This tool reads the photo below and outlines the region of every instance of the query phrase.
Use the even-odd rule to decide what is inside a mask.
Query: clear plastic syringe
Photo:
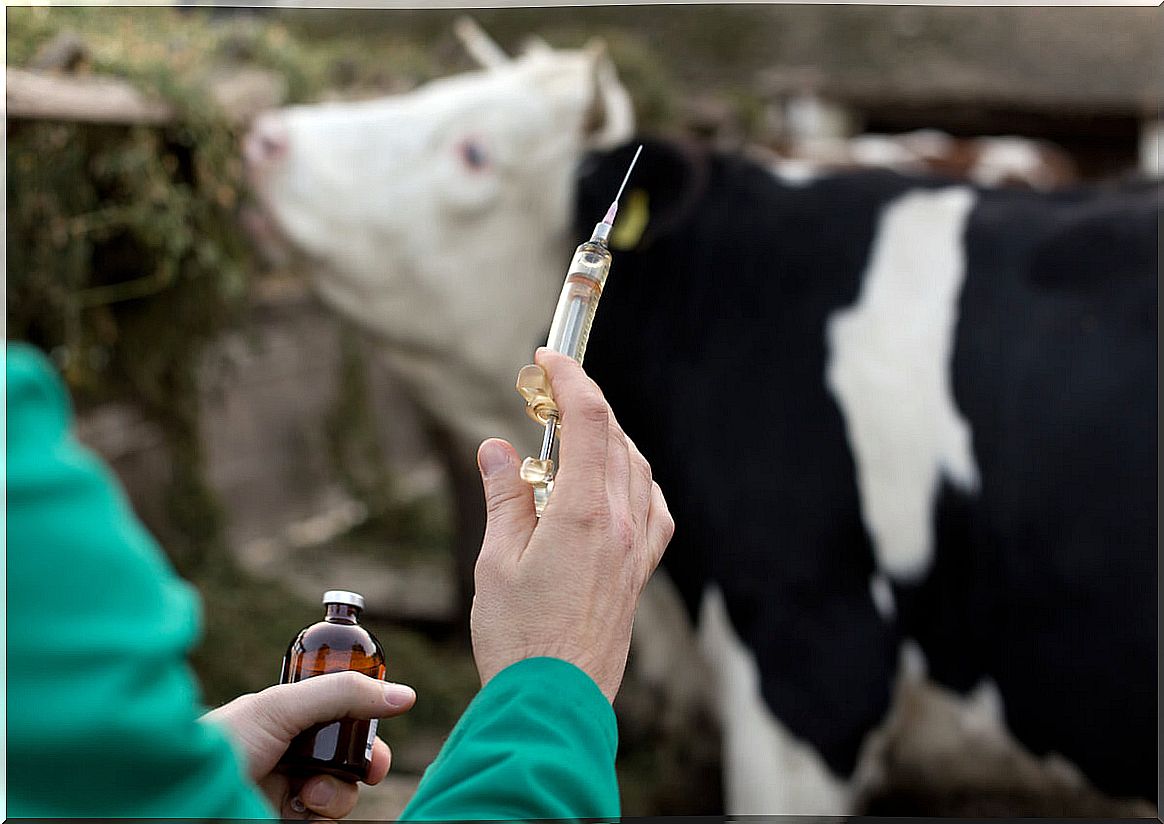
[[[578,246],[571,261],[555,312],[547,342],[547,348],[564,354],[582,363],[592,323],[612,262],[608,241],[617,212],[619,200],[642,149],[641,144],[636,151],[612,204],[600,222],[596,224],[590,239]],[[525,400],[530,417],[545,428],[539,458],[525,458],[521,467],[521,477],[534,488],[536,510],[540,515],[552,489],[554,473],[553,455],[559,422],[559,414],[543,369],[532,363],[519,370],[516,389]]]

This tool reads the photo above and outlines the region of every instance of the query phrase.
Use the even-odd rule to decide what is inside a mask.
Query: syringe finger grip
[[[542,368],[536,364],[530,364],[525,366],[519,371],[516,383],[516,389],[525,401],[527,414],[536,422],[544,426],[551,416],[558,416],[558,409],[552,395],[552,390],[547,376]]]
[[[530,457],[526,457],[521,465],[519,474],[523,481],[531,485],[538,484],[544,485],[553,479],[553,462],[549,460]]]

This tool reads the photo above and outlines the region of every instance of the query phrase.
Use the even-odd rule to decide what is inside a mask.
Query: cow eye
[[[471,139],[461,142],[459,149],[461,158],[464,163],[470,170],[479,171],[485,168],[489,165],[489,160],[488,155],[484,147],[477,141]]]

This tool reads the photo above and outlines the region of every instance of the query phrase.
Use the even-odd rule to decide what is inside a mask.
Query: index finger
[[[364,780],[366,784],[371,785],[379,783],[387,774],[391,765],[392,755],[390,748],[381,738],[375,736],[373,746],[373,751],[368,770],[368,774]]]
[[[566,488],[574,489],[581,495],[605,495],[609,410],[601,392],[593,381],[586,376],[580,364],[572,358],[542,347],[535,353],[535,361],[546,371],[561,418],[560,470],[556,479],[566,481]]]

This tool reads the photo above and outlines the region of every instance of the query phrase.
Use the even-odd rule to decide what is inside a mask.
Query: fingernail
[[[486,442],[482,445],[479,455],[480,467],[484,475],[488,477],[496,474],[507,466],[509,462],[508,453],[500,443],[491,440]]]
[[[416,695],[415,691],[407,685],[386,682],[382,685],[385,701],[389,708],[396,709],[410,705],[415,701]]]
[[[327,807],[336,797],[336,788],[331,781],[325,779],[317,781],[305,792],[305,801],[307,805],[317,811],[320,811]]]

